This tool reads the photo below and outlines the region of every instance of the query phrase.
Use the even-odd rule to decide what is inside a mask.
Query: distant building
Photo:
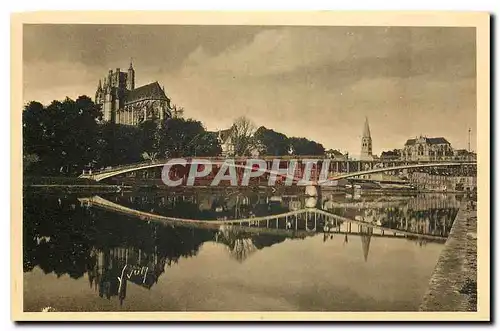
[[[380,156],[380,160],[383,161],[391,161],[400,160],[401,158],[401,150],[395,149],[396,150],[388,151],[383,151]]]
[[[115,71],[109,70],[108,75],[104,77],[103,84],[99,81],[95,96],[95,103],[101,106],[104,121],[109,122],[128,125],[137,125],[146,120],[161,120],[172,117],[171,112],[170,100],[165,93],[164,88],[160,87],[159,83],[155,82],[135,88],[135,71],[131,63],[127,72],[121,72],[119,67]]]
[[[251,146],[246,155],[236,155],[235,148],[235,144],[233,141],[232,128],[223,130],[219,130],[217,136],[221,147],[222,153],[221,151],[221,156],[227,157],[242,156],[247,156],[256,157],[260,155],[260,151],[264,148],[258,143],[255,145]]]
[[[467,151],[466,149],[458,149],[460,150],[456,150],[455,149],[453,158],[454,160],[467,161],[474,161],[478,158],[477,157],[476,153]]]
[[[233,143],[231,134],[232,132],[232,128],[224,130],[219,130],[218,133],[218,140],[220,144],[222,152],[222,156],[227,157],[234,156],[235,154],[234,147],[234,143]]]
[[[450,143],[443,137],[430,138],[423,136],[412,139],[408,139],[403,148],[401,158],[408,161],[428,161],[451,160],[453,159],[454,153],[453,149]]]
[[[365,121],[363,133],[361,141],[361,149],[360,160],[365,161],[371,161],[374,159],[372,153],[372,140],[369,127],[368,119],[366,118],[365,117]]]

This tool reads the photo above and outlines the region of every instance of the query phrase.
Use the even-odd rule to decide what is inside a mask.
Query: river
[[[343,193],[323,193],[315,202],[315,207],[352,220],[329,224],[319,219],[313,231],[295,231],[282,224],[254,228],[250,231],[230,226],[202,227],[164,224],[82,203],[86,195],[42,194],[26,191],[24,195],[23,236],[24,311],[40,311],[49,307],[57,311],[417,311],[459,207],[460,196],[447,194],[391,195],[347,195]],[[157,215],[206,221],[246,219],[303,210],[309,202],[302,194],[252,191],[212,191],[193,189],[189,191],[168,193],[164,191],[104,194],[100,198],[130,209]],[[406,233],[425,234],[437,240],[394,234],[379,228],[402,230]],[[376,227],[359,226],[361,221]]]

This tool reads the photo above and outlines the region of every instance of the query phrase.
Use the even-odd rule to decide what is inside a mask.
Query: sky
[[[476,45],[474,28],[404,27],[266,26],[96,25],[75,24],[68,25],[25,25],[23,31],[23,99],[25,103],[35,100],[43,103],[86,95],[94,98],[98,81],[111,69],[121,68],[125,72],[132,59],[135,70],[136,87],[156,81],[162,85],[173,103],[184,108],[186,117],[201,121],[208,130],[227,129],[237,117],[244,115],[251,119],[257,127],[264,126],[291,136],[305,137],[354,156],[360,153],[364,120],[368,118],[375,153],[402,147],[407,139],[422,135],[430,137],[444,136],[455,148],[467,148],[469,127],[471,130],[471,149],[476,151]]]

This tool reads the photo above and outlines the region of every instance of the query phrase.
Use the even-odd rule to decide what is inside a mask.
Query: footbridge
[[[378,173],[410,169],[434,168],[439,167],[451,167],[467,165],[476,165],[476,162],[442,162],[438,163],[431,163],[413,164],[409,164],[384,168],[378,168],[367,170],[355,172],[336,175],[332,176],[327,179],[323,181],[318,181],[319,185],[332,181],[349,178]]]
[[[358,177],[365,175],[409,169],[440,168],[463,166],[474,166],[477,162],[463,161],[455,161],[453,162],[437,162],[415,163],[405,162],[399,165],[383,166],[390,163],[370,163],[372,168],[370,169],[350,172],[347,165],[347,172],[337,173],[325,179],[312,179],[315,185],[327,185],[332,182],[342,179],[346,179]],[[163,167],[170,159],[159,160],[109,167],[104,169],[85,171],[78,177],[99,181],[123,174],[147,169]],[[186,159],[186,166],[191,164],[194,160],[195,163],[206,161],[213,165],[224,165],[228,160],[221,158],[200,158],[191,160]],[[285,175],[282,173],[271,170],[271,165],[265,169],[265,173],[271,174],[274,173],[278,177],[294,176],[294,181],[298,181],[303,178],[293,175]],[[232,164],[235,168],[252,169],[249,165],[238,163],[246,159],[241,159]],[[285,161],[290,160],[290,157],[282,160]],[[321,162],[329,159],[320,159]],[[270,158],[266,158],[268,163]],[[339,169],[337,164],[337,170]]]

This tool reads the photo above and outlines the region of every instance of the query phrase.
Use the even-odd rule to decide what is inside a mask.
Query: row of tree
[[[322,144],[300,137],[288,137],[283,134],[261,126],[256,132],[255,137],[259,143],[261,155],[276,155],[278,156],[290,154],[297,155],[325,155],[325,149]]]
[[[100,109],[87,96],[82,96],[75,100],[54,101],[46,107],[38,102],[32,102],[26,105],[23,114],[23,141],[24,169],[26,173],[37,175],[77,175],[86,167],[99,168],[121,164],[126,164],[159,157],[204,156],[212,156],[220,154],[221,150],[216,133],[206,131],[199,121],[176,118],[167,119],[160,123],[151,121],[146,121],[135,127],[110,123],[101,124],[102,116]]]
[[[304,138],[289,137],[262,126],[256,130],[254,124],[246,118],[242,117],[236,120],[228,132],[229,139],[220,139],[218,132],[207,131],[199,121],[180,118],[171,118],[161,121],[146,121],[136,126],[130,126],[111,123],[102,123],[102,114],[99,107],[88,96],[81,96],[75,100],[67,98],[62,101],[54,101],[46,107],[38,102],[31,102],[26,105],[23,112],[23,164],[25,173],[35,175],[77,175],[86,167],[100,168],[143,161],[149,159],[168,158],[188,156],[219,156],[222,152],[221,144],[232,144],[235,156],[251,155],[255,152],[260,155],[324,155],[324,149],[322,145]]]
[[[304,138],[292,137],[288,137],[284,134],[262,126],[256,129],[253,123],[248,119],[244,117],[240,117],[233,124],[229,131],[229,137],[228,141],[234,145],[234,155],[253,155],[251,154],[278,156],[291,155],[325,155],[325,148],[319,143]]]

